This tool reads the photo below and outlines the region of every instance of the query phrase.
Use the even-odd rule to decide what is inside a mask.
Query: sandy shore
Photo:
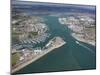
[[[71,34],[72,36],[73,37],[79,41],[90,44],[94,46],[95,46],[95,42],[94,41],[86,40],[78,36],[76,35],[78,34],[73,33]]]
[[[30,64],[33,62],[34,62],[48,53],[52,51],[56,48],[58,48],[64,45],[66,42],[62,42],[62,44],[55,46],[57,47],[52,47],[43,51],[42,53],[38,55],[33,59],[32,59],[27,62],[22,64],[16,68],[12,70],[12,74],[13,73],[17,71]]]

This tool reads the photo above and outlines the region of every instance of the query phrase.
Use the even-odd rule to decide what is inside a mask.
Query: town
[[[46,54],[50,52],[56,48],[60,47],[66,43],[62,38],[58,36],[57,38],[57,36],[50,40],[49,41],[43,48],[38,46],[39,47],[35,47],[35,45],[41,43],[41,42],[45,42],[45,41],[48,37],[49,39],[50,33],[48,33],[49,28],[47,26],[44,21],[46,20],[41,17],[33,16],[29,16],[23,13],[19,13],[21,14],[15,14],[11,17],[13,18],[12,25],[12,47],[11,51],[12,59],[11,57],[12,61],[12,73],[13,73],[21,69],[31,63],[37,60]]]
[[[76,39],[83,42],[90,44],[95,46],[95,39],[96,41],[95,36],[95,29],[96,25],[95,22],[95,18],[94,17],[96,16],[91,15],[93,16],[87,15],[89,16],[85,15],[81,14],[82,15],[69,16],[65,17],[61,17],[58,19],[61,24],[68,26],[68,28],[72,31],[71,35]]]

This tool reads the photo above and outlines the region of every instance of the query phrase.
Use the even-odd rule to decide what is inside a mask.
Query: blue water
[[[65,71],[74,70],[79,70],[94,69],[96,68],[96,50],[95,46],[90,45],[82,42],[79,42],[83,45],[80,45],[75,43],[76,39],[75,39],[69,34],[71,33],[70,29],[69,29],[65,26],[60,24],[58,21],[58,17],[52,16],[42,16],[47,19],[46,22],[46,23],[48,26],[50,30],[50,32],[49,32],[51,35],[49,39],[53,38],[55,36],[59,36],[63,38],[64,38],[64,39],[66,42],[67,43],[63,46],[57,49],[56,49],[49,53],[44,56],[36,61],[28,65],[20,70],[16,72],[16,74],[19,73],[31,73],[44,72],[59,71],[63,71],[67,70]],[[88,47],[91,51],[92,49],[92,52],[87,49]]]

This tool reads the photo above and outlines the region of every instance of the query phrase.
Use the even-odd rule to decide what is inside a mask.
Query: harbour
[[[35,54],[35,56],[32,50],[33,55],[32,53],[31,58],[30,56],[25,58],[26,59],[22,58],[23,59],[25,60],[23,64],[23,60],[21,61],[19,62],[21,63],[16,64],[15,67],[17,65],[17,67],[13,68],[12,73],[13,73],[19,70],[32,63],[33,62],[34,62],[45,55],[53,50],[62,46],[67,42],[64,42],[62,38],[58,37],[55,37],[49,41],[43,50],[40,48],[34,50]],[[21,50],[24,52],[25,52],[25,50]],[[18,52],[17,50],[16,52]],[[28,50],[28,52],[29,52],[29,51]],[[37,53],[37,51],[38,51],[38,52]]]
[[[76,43],[75,41],[77,41],[76,39],[71,36],[71,32],[70,29],[62,25],[58,22],[58,17],[50,16],[42,16],[47,19],[46,23],[50,29],[50,34],[51,34],[50,38],[57,36],[59,36],[63,38],[64,38],[64,40],[68,43],[63,46],[59,48],[58,49],[51,52],[43,56],[43,57],[36,61],[28,65],[20,70],[14,73],[18,74],[17,73],[19,74],[20,72],[20,74],[27,73],[25,74],[30,73],[45,72],[57,71],[64,70],[69,70],[67,71],[71,70],[90,69],[95,69],[96,65],[94,64],[96,64],[95,59],[96,61],[95,56],[96,58],[95,52],[96,54],[96,50],[95,46],[94,46],[81,42],[84,46],[85,45],[93,50],[94,54],[87,50],[85,50],[87,49],[83,47]],[[80,41],[79,42],[80,44]]]

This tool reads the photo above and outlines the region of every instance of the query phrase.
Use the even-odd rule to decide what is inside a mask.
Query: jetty
[[[36,55],[35,54],[35,58],[33,53],[33,55],[29,57],[28,61],[25,62],[20,64],[20,65],[12,69],[12,73],[13,73],[20,70],[21,69],[30,64],[34,62],[42,57],[52,51],[56,49],[57,48],[61,47],[62,46],[66,43],[61,37],[55,37],[52,39],[45,45],[44,50],[41,49],[41,52]],[[33,58],[32,59],[32,57],[33,57]],[[31,58],[31,59],[30,60],[30,58]]]

